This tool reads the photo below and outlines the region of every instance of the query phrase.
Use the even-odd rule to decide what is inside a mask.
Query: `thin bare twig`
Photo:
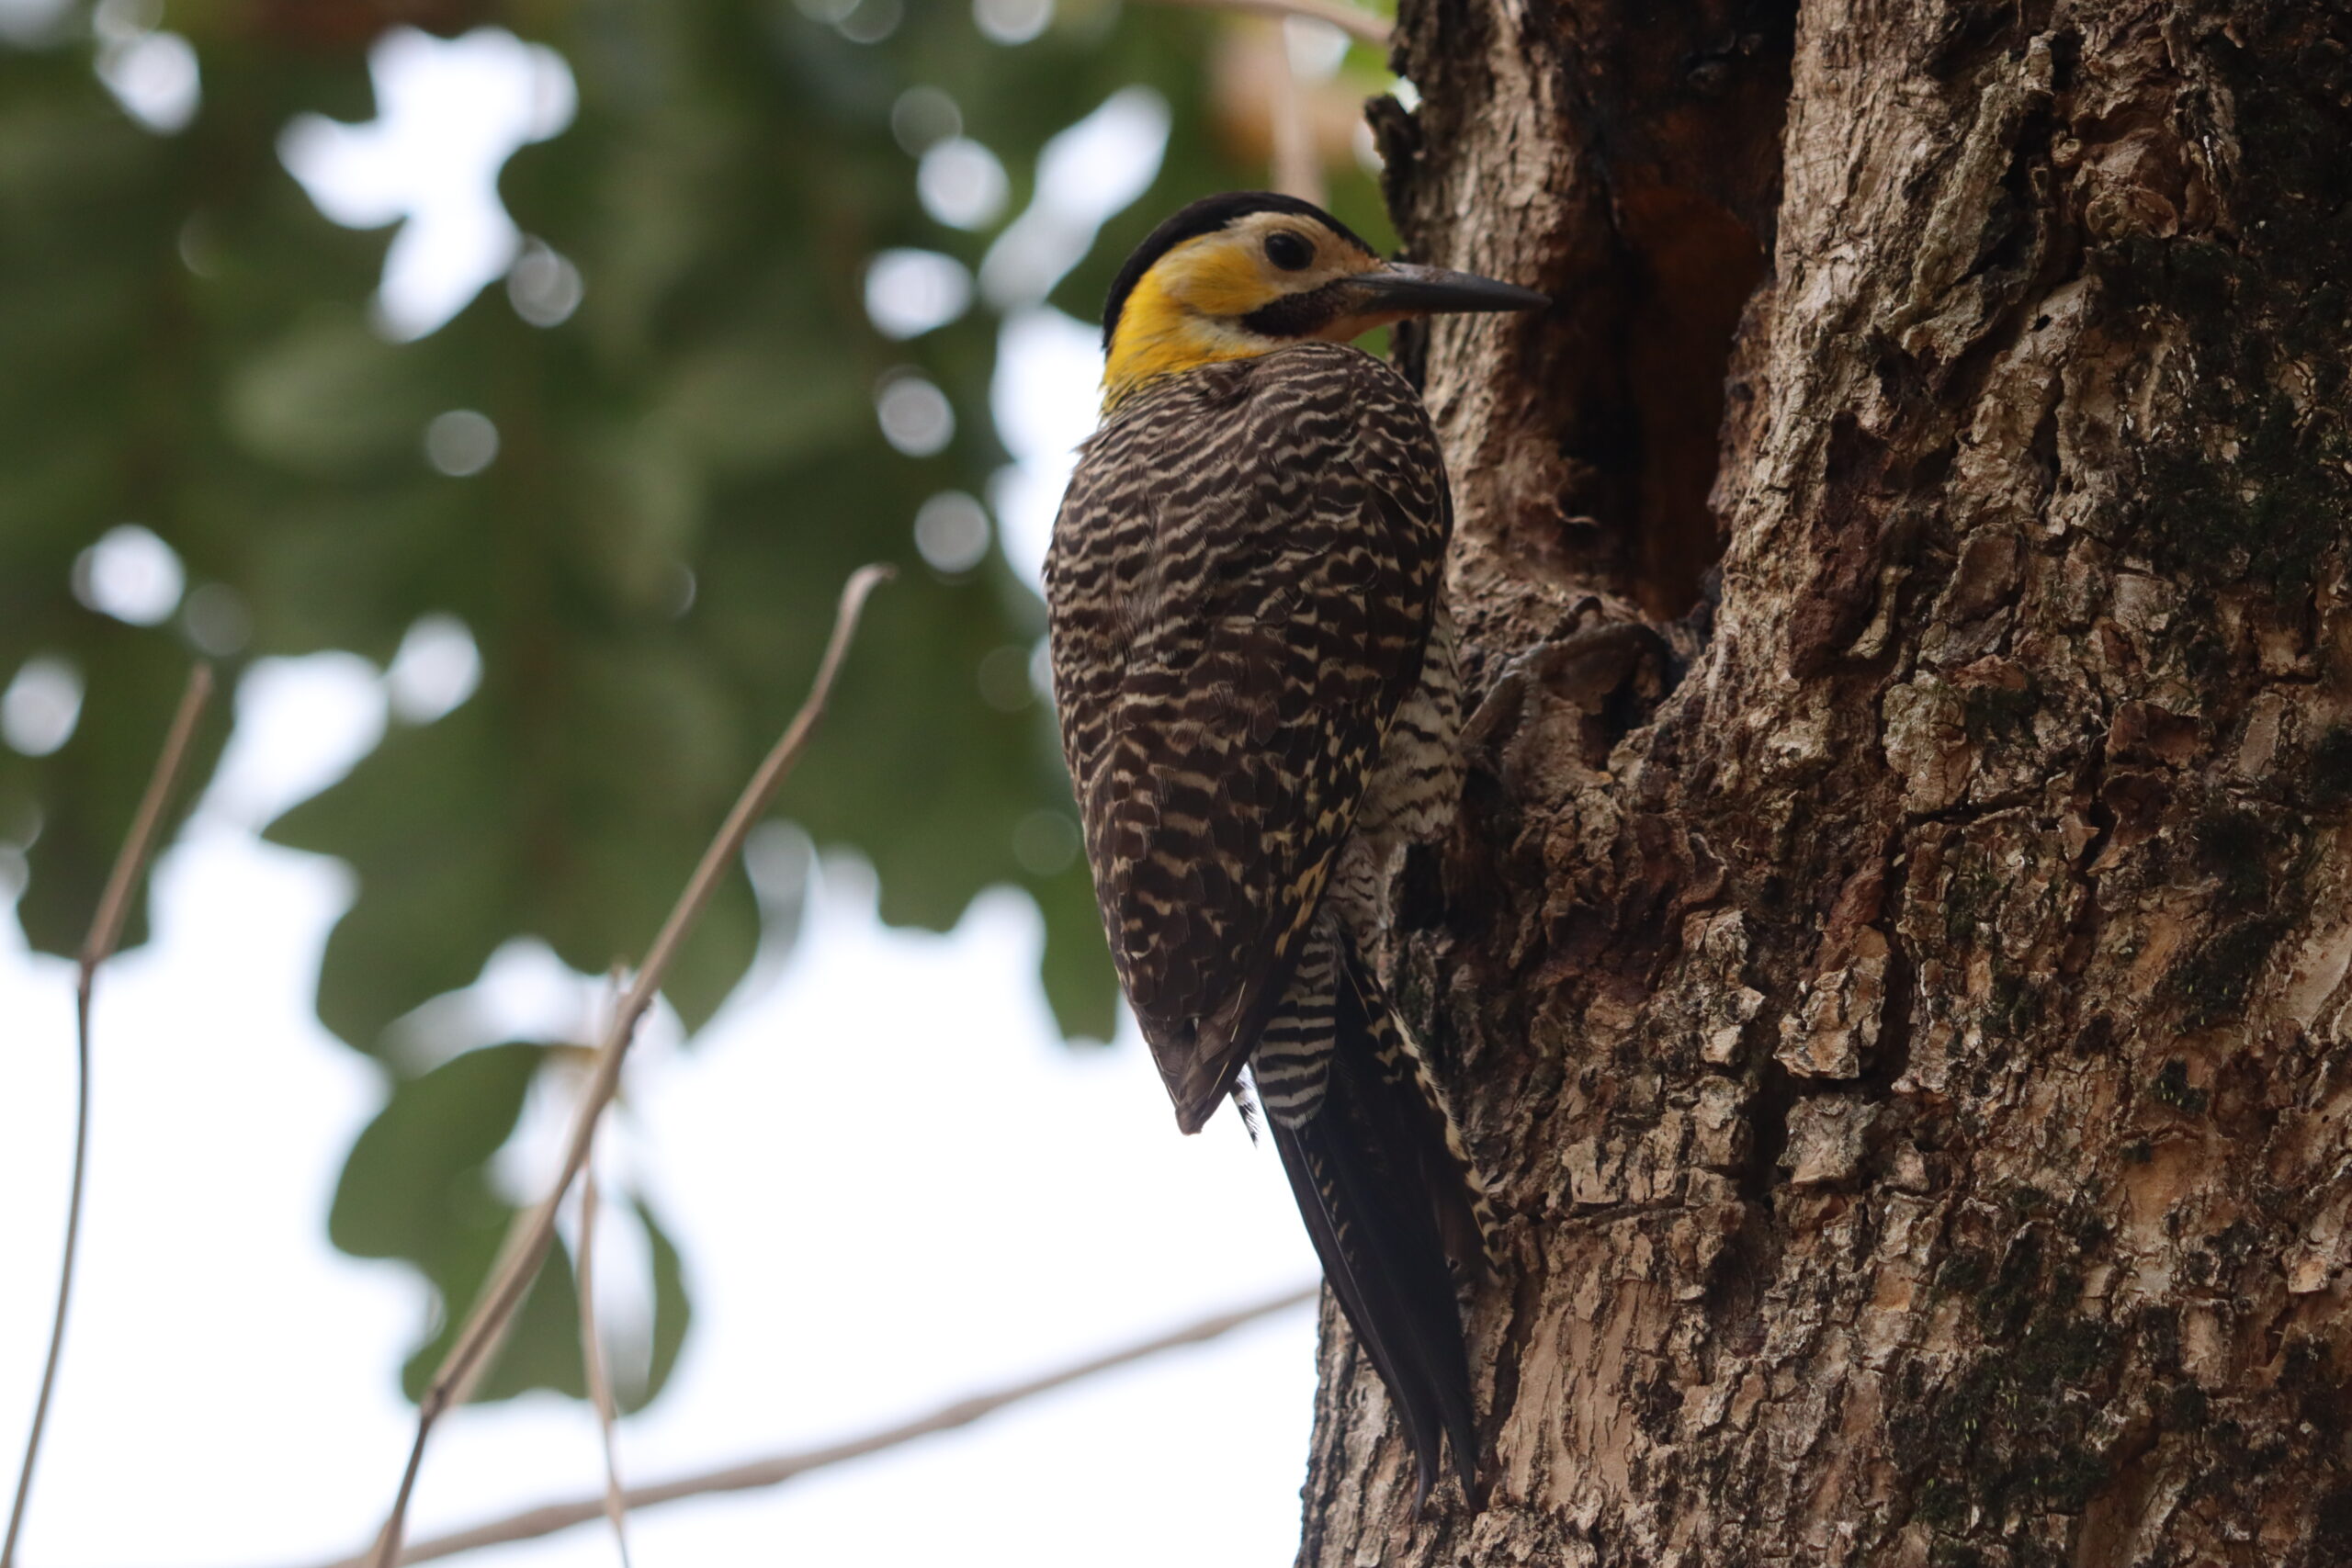
[[[1387,20],[1340,0],[1157,0],[1161,4],[1182,6],[1196,8],[1236,11],[1281,17],[1295,17],[1325,22],[1367,44],[1385,49],[1390,41],[1392,29]]]
[[[1310,1285],[1202,1319],[1191,1325],[1040,1376],[952,1402],[921,1416],[822,1447],[788,1452],[626,1489],[623,1501],[632,1511],[709,1495],[772,1487],[808,1473],[971,1424],[1008,1406],[1136,1361],[1213,1339],[1258,1320],[1314,1301],[1320,1287]],[[492,1546],[544,1537],[605,1517],[605,1502],[601,1497],[584,1497],[532,1508],[411,1545],[399,1559],[401,1565],[432,1561]],[[369,1558],[344,1558],[310,1568],[368,1568]]]
[[[605,1477],[604,1509],[612,1529],[621,1568],[631,1568],[626,1517],[627,1507],[618,1465],[616,1431],[617,1414],[597,1324],[594,1298],[594,1239],[598,1218],[598,1190],[593,1156],[581,1176],[582,1192],[576,1266],[576,1286],[585,1382],[599,1422]]]
[[[492,1266],[485,1275],[486,1280],[502,1280],[529,1245],[538,1211],[534,1208],[518,1208],[512,1216]],[[452,1384],[444,1406],[447,1409],[461,1408],[471,1402],[481,1382],[494,1360],[496,1344],[503,1341],[503,1335],[494,1341],[492,1351],[477,1358],[466,1372]],[[477,1294],[455,1344],[484,1332],[494,1303],[487,1288]],[[445,1356],[444,1369],[449,1362]]]
[[[1287,28],[1277,27],[1272,42],[1276,68],[1271,105],[1271,182],[1274,190],[1320,207],[1327,199],[1318,152],[1309,121],[1306,94],[1293,59]]]
[[[627,1508],[617,1456],[617,1413],[594,1306],[594,1251],[600,1200],[593,1145],[582,1175],[576,1281],[585,1382],[599,1421],[605,1476],[605,1508],[612,1529],[621,1568],[632,1568],[626,1520]],[[616,1006],[628,979],[625,967],[616,962],[609,972],[605,999],[607,1017]]]
[[[132,897],[192,746],[197,726],[214,685],[210,665],[199,662],[192,669],[154,769],[107,880],[78,956],[76,987],[76,1115],[68,1213],[50,1344],[5,1538],[0,1543],[0,1568],[14,1564],[60,1363],[75,1270],[85,1195],[91,1106],[91,1020],[96,972],[119,945]]]
[[[583,1166],[598,1119],[617,1088],[621,1065],[635,1028],[660,988],[678,952],[741,852],[743,841],[798,760],[826,706],[868,595],[895,572],[887,566],[868,565],[852,575],[842,592],[833,628],[808,698],[737,800],[657,936],[642,965],[608,1023],[589,1084],[574,1114],[563,1166],[550,1191],[535,1209],[521,1241],[490,1280],[419,1405],[417,1430],[396,1496],[368,1562],[383,1568],[398,1562],[408,1507],[431,1430],[500,1346],[551,1244],[558,1207]]]

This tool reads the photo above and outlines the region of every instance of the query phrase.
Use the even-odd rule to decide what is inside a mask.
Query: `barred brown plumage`
[[[1445,1435],[1465,1493],[1476,1496],[1473,1408],[1452,1273],[1483,1270],[1487,1224],[1483,1196],[1440,1087],[1381,985],[1374,964],[1385,886],[1402,846],[1442,830],[1458,793],[1458,689],[1441,577],[1452,515],[1439,443],[1410,384],[1347,341],[1369,324],[1425,309],[1532,309],[1543,297],[1467,276],[1384,263],[1328,217],[1288,198],[1243,194],[1199,203],[1163,224],[1129,262],[1110,301],[1104,423],[1084,448],[1057,519],[1046,569],[1056,704],[1113,959],[1186,1133],[1198,1130],[1249,1071],[1335,1295],[1396,1400],[1426,1495]]]
[[[1385,366],[1352,348],[1314,344],[1173,377],[1123,404],[1089,446],[1069,492],[1049,567],[1056,697],[1114,957],[1188,1131],[1196,1130],[1228,1091],[1289,967],[1283,961],[1314,909],[1390,720],[1419,677],[1448,524],[1434,441],[1410,389]]]

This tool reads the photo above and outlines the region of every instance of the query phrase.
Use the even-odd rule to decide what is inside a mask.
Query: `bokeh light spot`
[[[974,21],[983,35],[1000,45],[1016,45],[1035,39],[1050,23],[1054,14],[1054,0],[974,0]]]
[[[190,214],[180,227],[175,237],[175,247],[180,259],[191,275],[199,278],[209,278],[216,276],[219,269],[220,245],[213,223],[203,211]]]
[[[903,0],[858,0],[857,4],[835,24],[837,30],[853,42],[870,45],[884,41],[895,32],[903,19]]]
[[[973,570],[987,555],[992,532],[986,510],[975,497],[960,491],[945,491],[929,498],[918,511],[913,529],[917,547],[926,563],[937,571],[956,576]]]
[[[250,640],[253,629],[252,615],[242,595],[226,584],[217,582],[201,585],[187,596],[181,621],[190,642],[208,657],[227,658],[243,650]]]
[[[25,47],[39,47],[54,41],[63,27],[71,0],[0,0],[0,40]]]
[[[551,328],[570,318],[581,302],[584,290],[582,278],[576,265],[539,240],[527,240],[507,276],[507,290],[512,306],[522,320],[536,327]]]
[[[499,449],[499,436],[494,423],[484,415],[473,410],[453,410],[438,415],[427,424],[423,441],[426,460],[436,471],[451,477],[468,477],[480,473],[494,460]]]
[[[409,629],[385,675],[388,702],[391,716],[413,725],[430,724],[458,707],[478,689],[482,665],[475,640],[463,622],[445,613],[420,617]]]
[[[1041,810],[1026,814],[1014,828],[1012,845],[1015,859],[1025,872],[1039,877],[1054,875],[1068,868],[1074,861],[1080,846],[1080,834],[1075,822],[1064,812]]]
[[[1004,211],[1011,186],[1000,159],[983,144],[960,135],[938,142],[922,152],[917,170],[918,195],[925,210],[934,220],[952,227],[976,231],[994,221]]]
[[[972,301],[974,287],[970,271],[954,257],[927,250],[903,248],[882,251],[870,261],[865,280],[865,304],[870,320],[885,336],[902,341],[943,326],[963,315]]]
[[[902,372],[887,378],[876,395],[877,419],[885,437],[899,451],[911,457],[929,457],[945,449],[955,432],[954,412],[944,393],[927,378],[911,372]]]
[[[85,688],[79,670],[70,660],[55,656],[41,656],[27,660],[0,696],[0,739],[24,756],[45,756],[57,750],[72,737],[79,720]]]
[[[163,0],[100,0],[91,12],[92,31],[102,43],[123,43],[161,26],[164,17]]]
[[[96,62],[97,75],[128,115],[147,129],[159,134],[174,134],[189,125],[201,103],[200,74],[197,52],[188,40],[175,32],[141,32],[119,42],[102,40]]]
[[[88,608],[133,625],[154,626],[166,619],[179,604],[185,586],[185,573],[177,554],[152,531],[134,524],[124,524],[110,530],[77,558],[72,577],[74,596]]]
[[[1324,82],[1336,75],[1351,48],[1351,38],[1338,27],[1321,18],[1291,15],[1283,19],[1285,54],[1292,70],[1305,81]]]
[[[940,88],[919,85],[903,92],[894,103],[890,119],[892,133],[901,149],[911,156],[920,156],[933,144],[962,134],[962,116],[955,99]]]

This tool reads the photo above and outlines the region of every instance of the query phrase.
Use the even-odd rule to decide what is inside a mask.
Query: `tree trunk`
[[[1443,1059],[1509,1224],[1509,1266],[1470,1301],[1487,1506],[1442,1492],[1421,1517],[1377,1378],[1328,1314],[1301,1563],[1359,1564],[2334,1564],[2352,1562],[2352,1329],[2343,1233],[2352,1211],[2352,987],[2351,442],[2345,413],[2352,319],[2352,20],[2327,0],[1408,0],[1398,45],[1419,109],[1376,108],[1398,223],[1414,255],[1550,288],[1566,303],[1540,324],[1448,321],[1405,347],[1447,442],[1461,522],[1452,575],[1479,715],[1460,828],[1397,887],[1398,990]]]

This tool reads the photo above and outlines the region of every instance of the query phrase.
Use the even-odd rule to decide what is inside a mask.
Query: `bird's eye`
[[[1314,257],[1314,248],[1308,241],[1295,231],[1277,231],[1269,235],[1264,242],[1264,251],[1268,259],[1277,267],[1288,271],[1298,271],[1309,265]]]

